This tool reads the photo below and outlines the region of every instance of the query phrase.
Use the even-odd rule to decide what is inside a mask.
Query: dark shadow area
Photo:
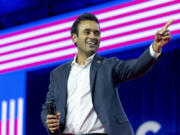
[[[11,27],[18,26],[23,24],[32,22],[44,19],[50,17],[60,15],[73,11],[89,7],[89,6],[93,6],[104,3],[109,2],[114,0],[90,0],[92,1],[86,0],[80,0],[76,1],[72,0],[15,0],[10,2],[8,1],[0,1],[0,30],[6,29]]]

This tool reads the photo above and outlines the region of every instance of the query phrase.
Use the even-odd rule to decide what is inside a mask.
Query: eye
[[[100,34],[100,32],[99,31],[95,31],[94,34],[95,36],[99,36]]]
[[[89,30],[85,30],[84,32],[87,36],[88,34],[89,36],[90,32]]]

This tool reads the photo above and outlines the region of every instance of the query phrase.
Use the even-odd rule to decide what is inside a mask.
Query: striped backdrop
[[[106,8],[92,12],[94,14],[99,18],[101,30],[101,43],[100,47],[98,51],[100,52],[121,47],[128,46],[132,46],[133,44],[143,42],[148,40],[152,40],[156,31],[160,29],[166,22],[172,19],[175,19],[175,22],[169,28],[172,34],[180,34],[180,0],[138,0],[136,1],[130,2]],[[77,50],[73,44],[70,35],[70,29],[73,22],[78,16],[74,16],[69,18],[63,19],[37,26],[36,26],[0,36],[0,73],[4,73],[7,72],[40,65],[54,62],[66,59],[72,58],[75,54]]]
[[[4,100],[1,103],[1,114],[0,118],[1,116],[0,125],[0,135],[23,135],[23,109],[24,103],[23,98],[18,98],[18,100],[12,99],[8,101]]]

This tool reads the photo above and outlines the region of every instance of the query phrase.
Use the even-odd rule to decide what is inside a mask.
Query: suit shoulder
[[[111,57],[109,58],[104,58],[104,62],[109,63],[116,63],[121,61],[123,60],[121,60],[116,57]]]
[[[51,71],[51,73],[58,73],[56,72],[62,71],[69,66],[70,66],[70,65],[72,61],[71,61],[64,63],[58,66]]]

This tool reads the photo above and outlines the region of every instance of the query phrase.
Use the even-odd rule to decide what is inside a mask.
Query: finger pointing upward
[[[168,29],[168,28],[174,21],[175,20],[171,20],[167,22],[162,29],[163,31],[164,29],[164,31]]]

